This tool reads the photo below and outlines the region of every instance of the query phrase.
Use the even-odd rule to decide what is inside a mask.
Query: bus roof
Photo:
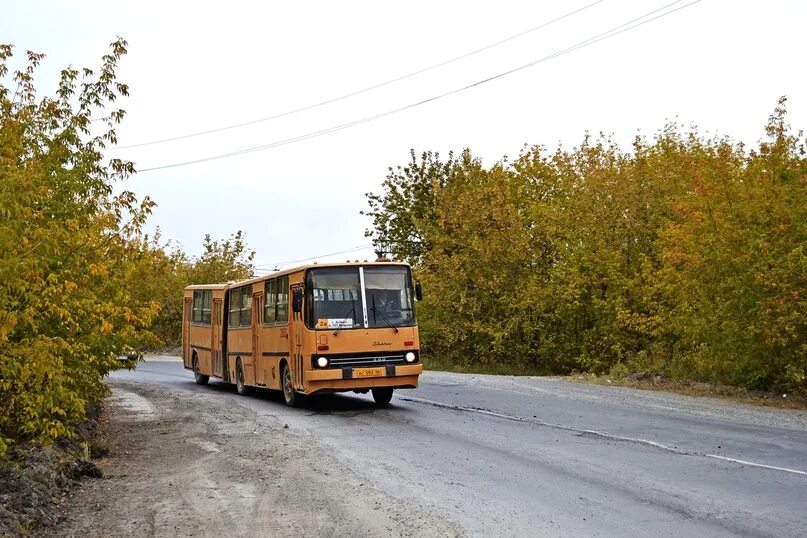
[[[226,289],[230,283],[219,283],[217,284],[213,284],[191,285],[187,286],[183,289],[190,290],[215,290]]]
[[[347,267],[356,266],[410,266],[407,263],[398,261],[384,260],[382,261],[377,260],[373,261],[359,261],[312,263],[291,267],[281,270],[239,281],[234,281],[226,283],[203,285],[192,285],[185,288],[187,290],[198,290],[221,289],[232,288],[255,283],[313,268]]]

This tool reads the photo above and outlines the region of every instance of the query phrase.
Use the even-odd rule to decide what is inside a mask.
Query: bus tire
[[[393,393],[393,389],[391,388],[379,387],[381,388],[374,388],[371,390],[373,398],[375,402],[378,407],[385,407],[389,406]]]
[[[209,380],[209,376],[201,374],[199,371],[198,362],[198,357],[194,351],[192,362],[192,367],[196,384],[201,385],[206,385]]]
[[[239,395],[244,395],[248,394],[248,388],[245,384],[241,359],[238,357],[236,365],[236,390]]]
[[[281,367],[281,376],[282,388],[285,404],[290,407],[295,407],[297,404],[298,398],[293,386],[291,370],[287,363],[284,362]]]

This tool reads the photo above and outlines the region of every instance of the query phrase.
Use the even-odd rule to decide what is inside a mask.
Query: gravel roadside
[[[285,427],[276,417],[255,412],[237,405],[227,405],[221,394],[187,393],[178,394],[163,386],[112,381],[109,432],[115,446],[111,456],[100,463],[106,478],[83,482],[61,506],[66,521],[49,533],[67,537],[204,536],[413,536],[436,537],[461,535],[457,528],[419,507],[377,491],[311,440]]]

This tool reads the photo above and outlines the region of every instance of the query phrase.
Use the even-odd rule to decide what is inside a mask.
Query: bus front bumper
[[[312,393],[322,390],[349,390],[378,387],[389,387],[412,388],[417,387],[418,377],[423,371],[422,363],[411,365],[397,365],[355,368],[339,368],[316,370],[309,370],[305,372],[306,392]]]

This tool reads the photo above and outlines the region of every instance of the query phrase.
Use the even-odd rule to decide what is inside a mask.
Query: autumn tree
[[[649,372],[754,388],[807,390],[807,313],[804,246],[807,238],[807,163],[804,144],[788,129],[784,99],[769,120],[764,141],[753,151],[727,138],[709,139],[671,123],[650,139],[638,137],[627,151],[606,136],[586,136],[578,147],[550,152],[539,146],[525,148],[514,162],[504,160],[486,169],[468,150],[442,164],[431,153],[389,172],[381,194],[368,194],[374,241],[387,241],[392,253],[413,263],[428,292],[418,311],[424,345],[433,360],[463,368],[518,372],[566,373],[574,370],[601,373]]]
[[[130,191],[113,194],[112,183],[122,181],[135,170],[130,162],[105,157],[103,150],[116,142],[116,128],[125,114],[114,106],[118,98],[128,94],[128,86],[116,79],[118,62],[126,52],[126,42],[119,38],[103,58],[99,70],[64,68],[54,98],[37,96],[34,75],[44,55],[27,52],[27,64],[16,72],[9,67],[14,49],[9,45],[0,45],[0,407],[0,455],[9,444],[25,438],[45,442],[71,434],[72,427],[83,417],[88,402],[96,401],[106,393],[101,378],[119,365],[115,354],[126,346],[140,347],[151,339],[147,329],[156,311],[156,304],[147,298],[135,299],[133,291],[142,277],[134,260],[144,254],[137,238],[153,203],[147,198],[139,203]]]
[[[144,236],[138,240],[140,256],[129,262],[137,264],[137,272],[144,276],[131,291],[135,301],[151,301],[156,305],[157,311],[148,328],[155,338],[140,351],[180,346],[180,329],[182,312],[181,299],[188,277],[189,268],[192,261],[188,255],[170,241],[164,241],[159,226],[153,234]]]
[[[807,151],[786,125],[786,101],[783,97],[770,119],[766,128],[766,138],[757,149],[746,153],[745,147],[727,140],[692,140],[688,142],[689,157],[694,166],[687,178],[687,187],[676,200],[676,216],[663,230],[659,242],[664,263],[659,272],[658,284],[671,299],[668,318],[680,335],[678,347],[687,369],[705,379],[756,388],[804,389],[807,370],[807,212]]]
[[[202,254],[191,262],[189,269],[188,284],[201,284],[234,281],[250,278],[254,275],[254,262],[255,252],[248,249],[244,233],[239,230],[229,238],[222,240],[214,239],[208,234],[204,237]]]
[[[386,179],[383,183],[384,193],[380,195],[372,193],[366,193],[370,210],[361,213],[372,218],[373,228],[366,231],[365,236],[372,238],[373,245],[379,253],[388,253],[399,259],[406,260],[412,263],[418,263],[424,254],[431,247],[428,243],[429,227],[435,223],[435,192],[449,183],[456,164],[452,153],[444,163],[437,152],[424,152],[419,161],[413,149],[410,153],[410,161],[406,166],[390,167]],[[463,159],[471,158],[469,152]]]

